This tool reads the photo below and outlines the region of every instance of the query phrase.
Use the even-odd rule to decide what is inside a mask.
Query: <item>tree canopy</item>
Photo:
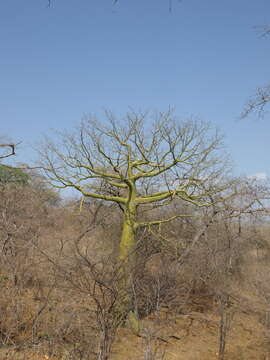
[[[222,172],[222,163],[219,156],[215,156],[221,143],[221,137],[216,133],[210,134],[210,125],[193,119],[181,121],[174,117],[171,111],[156,114],[129,112],[121,122],[111,112],[107,111],[105,122],[99,122],[93,117],[88,117],[83,120],[80,127],[73,133],[60,133],[61,144],[57,144],[48,139],[41,153],[46,174],[54,185],[60,188],[73,188],[81,192],[83,196],[109,201],[113,201],[127,205],[130,199],[130,193],[136,189],[136,205],[148,204],[178,197],[197,206],[206,205],[208,194],[217,192],[217,179]]]

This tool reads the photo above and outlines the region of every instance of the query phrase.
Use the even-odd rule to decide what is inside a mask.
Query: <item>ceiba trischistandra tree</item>
[[[78,128],[72,133],[64,132],[59,134],[60,143],[54,142],[47,138],[41,154],[43,167],[51,183],[60,188],[72,188],[78,190],[83,197],[118,203],[123,211],[121,238],[119,242],[118,260],[124,276],[119,283],[119,292],[122,293],[119,312],[123,314],[127,311],[133,311],[132,296],[130,291],[132,284],[132,267],[134,262],[136,243],[136,231],[142,227],[160,225],[174,220],[184,214],[176,214],[170,217],[147,222],[139,220],[138,211],[139,206],[156,205],[163,206],[174,199],[178,198],[197,207],[208,207],[213,204],[213,200],[223,189],[219,181],[223,172],[224,165],[218,152],[221,142],[220,136],[216,133],[211,132],[209,124],[194,120],[181,121],[174,117],[173,112],[155,113],[130,111],[123,119],[117,119],[110,111],[106,111],[103,121],[98,121],[92,116],[85,117]]]

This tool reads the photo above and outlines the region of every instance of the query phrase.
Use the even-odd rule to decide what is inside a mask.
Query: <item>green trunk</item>
[[[136,246],[135,239],[135,235],[134,224],[131,223],[130,219],[128,219],[125,215],[122,231],[120,245],[118,260],[122,263],[128,264],[133,256],[134,256],[135,244]]]
[[[118,293],[117,310],[118,316],[125,318],[127,317],[129,321],[133,331],[138,334],[139,332],[139,323],[137,318],[136,311],[133,301],[133,276],[135,268],[136,261],[136,249],[135,226],[135,222],[136,208],[129,207],[125,212],[121,238],[118,257],[119,269],[120,275],[120,279],[118,285]]]

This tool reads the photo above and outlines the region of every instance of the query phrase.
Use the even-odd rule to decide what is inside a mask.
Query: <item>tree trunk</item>
[[[129,264],[131,265],[133,259],[135,255],[134,253],[136,244],[135,236],[134,221],[132,224],[132,221],[129,216],[125,216],[122,231],[120,243],[120,246],[118,259],[120,263]]]
[[[139,333],[139,324],[137,315],[137,311],[134,303],[133,288],[133,282],[136,260],[136,248],[135,225],[135,220],[136,208],[134,207],[126,210],[122,229],[122,233],[120,242],[118,258],[119,274],[120,275],[118,285],[118,296],[116,310],[116,314],[124,321],[127,317],[134,332]]]

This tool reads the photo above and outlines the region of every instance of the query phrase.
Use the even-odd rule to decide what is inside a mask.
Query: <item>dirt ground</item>
[[[146,320],[145,325],[148,330],[145,338],[136,338],[132,335],[121,337],[125,340],[118,340],[114,349],[113,360],[121,360],[130,359],[130,354],[132,354],[132,358],[138,360],[144,360],[146,353],[156,353],[155,359],[160,360],[210,360],[218,359],[219,337],[219,321],[217,316],[210,313],[205,314],[194,312],[187,315],[180,315],[175,318],[167,319],[165,324],[165,319],[162,320],[162,324],[158,325],[158,321]],[[268,360],[267,348],[265,340],[264,327],[259,322],[256,316],[242,313],[238,313],[233,316],[227,342],[226,353],[225,360]],[[150,339],[152,334],[152,340]]]
[[[139,360],[151,359],[160,360],[211,360],[218,359],[219,335],[219,317],[212,312],[205,313],[195,312],[177,315],[162,312],[153,314],[142,322],[142,337],[135,336],[127,329],[120,329],[113,350],[111,360],[126,360],[130,359]],[[243,312],[233,313],[227,341],[225,360],[266,360],[270,359],[266,339],[265,328],[260,322],[257,314],[251,314]],[[51,357],[45,354],[40,354],[36,351],[32,350],[23,350],[19,351],[11,348],[5,349],[0,349],[0,360],[69,360],[66,357],[58,358]]]

